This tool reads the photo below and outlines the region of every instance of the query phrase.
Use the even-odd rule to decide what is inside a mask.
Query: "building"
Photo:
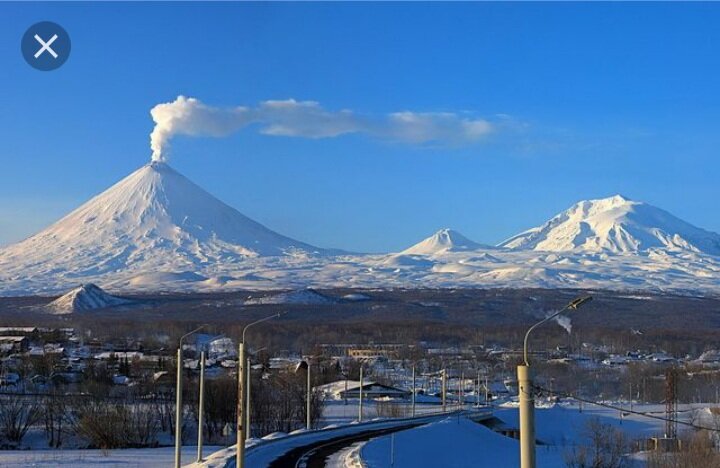
[[[8,353],[12,353],[25,352],[29,349],[29,338],[26,336],[0,336],[0,352]]]

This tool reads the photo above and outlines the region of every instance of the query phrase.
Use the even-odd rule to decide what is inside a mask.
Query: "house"
[[[129,385],[130,381],[130,380],[127,376],[119,374],[115,374],[117,375],[113,375],[112,379],[114,385],[120,385],[124,386]]]
[[[167,371],[160,371],[153,374],[153,380],[156,384],[164,386],[175,386],[175,375],[171,374]]]
[[[20,376],[16,373],[9,372],[2,375],[0,375],[0,386],[12,386],[17,385],[20,381]]]
[[[363,383],[362,390],[362,394],[364,399],[389,398],[397,398],[408,399],[411,395],[411,391],[373,382]],[[360,398],[360,386],[359,384],[354,388],[341,391],[339,396],[342,398]]]
[[[39,329],[36,327],[0,327],[0,335],[5,336],[27,336],[36,335],[39,333]]]
[[[17,336],[0,336],[0,352],[11,353],[26,352],[29,347],[29,340],[27,336]]]
[[[338,400],[347,398],[351,399],[360,397],[360,382],[352,380],[340,380],[334,382],[316,387],[315,389],[321,392],[330,398]],[[363,399],[390,398],[410,399],[411,391],[369,381],[363,383],[362,388]]]

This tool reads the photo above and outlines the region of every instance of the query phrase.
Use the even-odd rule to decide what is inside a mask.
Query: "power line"
[[[697,429],[715,432],[720,432],[720,428],[714,428],[702,426],[689,422],[676,419],[672,419],[648,413],[620,407],[612,405],[607,403],[599,402],[583,398],[570,393],[555,391],[541,387],[535,385],[535,389],[567,398],[572,398],[581,402],[612,409],[622,412],[667,422],[670,422],[683,425]]]

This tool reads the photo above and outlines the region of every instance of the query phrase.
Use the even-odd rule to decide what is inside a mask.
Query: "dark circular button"
[[[49,71],[57,69],[65,63],[70,55],[71,43],[68,33],[59,25],[55,23],[47,21],[43,21],[33,25],[24,33],[21,43],[21,50],[24,58],[29,65],[38,70],[45,71]]]

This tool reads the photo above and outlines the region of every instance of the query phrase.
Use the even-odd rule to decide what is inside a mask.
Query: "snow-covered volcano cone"
[[[9,276],[44,279],[61,287],[119,272],[152,272],[156,271],[191,272],[208,265],[240,262],[250,257],[301,254],[323,254],[323,250],[281,235],[248,218],[211,195],[165,163],[153,162],[142,167],[38,234],[0,251],[0,271]]]

